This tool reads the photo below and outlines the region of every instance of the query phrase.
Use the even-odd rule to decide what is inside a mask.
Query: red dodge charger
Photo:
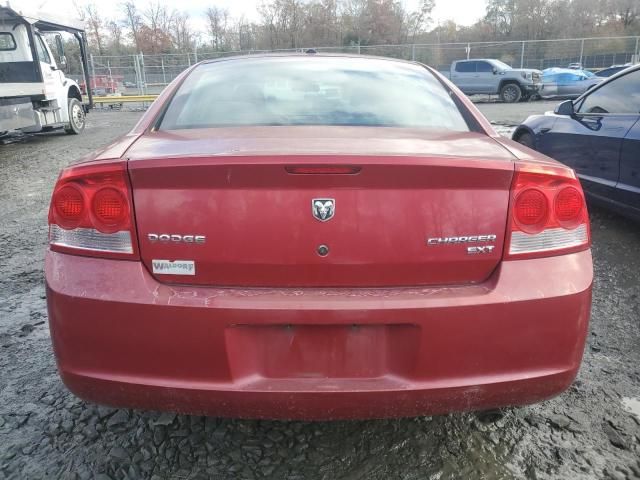
[[[168,86],[129,134],[61,172],[53,193],[49,215],[49,243],[46,258],[47,301],[53,345],[61,378],[72,392],[89,401],[117,406],[235,417],[305,419],[364,418],[410,416],[526,404],[558,395],[572,383],[580,366],[590,314],[592,282],[589,221],[582,189],[571,169],[498,135],[464,95],[433,69],[417,63],[365,57],[303,54],[230,58],[196,64]]]

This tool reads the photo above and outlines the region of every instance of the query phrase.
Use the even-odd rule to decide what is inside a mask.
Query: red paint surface
[[[478,285],[439,288],[335,289],[247,289],[171,286],[158,283],[139,262],[81,257],[49,252],[46,261],[49,316],[55,352],[62,377],[72,391],[88,400],[115,405],[227,416],[275,418],[356,418],[412,415],[530,403],[559,393],[569,386],[580,364],[588,325],[592,276],[590,251],[540,259],[505,261],[488,280]],[[338,359],[358,358],[353,364]]]
[[[158,281],[204,285],[309,287],[320,286],[373,286],[455,284],[484,281],[497,266],[502,256],[513,164],[507,161],[459,157],[418,157],[301,155],[217,156],[136,160],[129,162],[142,260],[151,271],[152,259],[193,260],[196,264],[196,276],[157,276]],[[467,255],[468,244],[427,246],[427,238],[487,234],[497,235],[491,254]],[[284,167],[289,164],[328,164],[347,160],[362,169],[357,175],[291,175]],[[454,150],[457,143],[472,144],[489,158],[492,148],[498,157],[505,152],[490,139],[470,134],[441,140],[423,141],[427,152],[432,144],[449,143]],[[206,244],[194,245],[148,241],[147,233],[165,233],[207,235]],[[311,203],[314,198],[335,198],[335,215],[330,221],[320,222],[312,216]],[[316,253],[319,245],[328,245],[330,253],[323,258]]]

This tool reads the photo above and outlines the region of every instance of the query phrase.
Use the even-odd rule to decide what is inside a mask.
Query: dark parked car
[[[617,73],[621,72],[621,71],[626,69],[629,68],[630,64],[626,64],[628,65],[615,65],[605,69],[599,71],[595,73],[596,76],[601,77],[610,77]]]
[[[575,100],[562,102],[553,113],[531,116],[514,131],[513,139],[566,164],[575,170],[589,198],[595,202],[605,205],[623,214],[640,220],[640,65],[627,69],[613,76]]]

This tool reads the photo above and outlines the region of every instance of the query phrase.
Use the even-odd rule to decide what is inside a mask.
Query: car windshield
[[[315,56],[311,57],[266,57],[250,59],[236,59],[199,65],[186,79],[168,107],[160,127],[164,130],[238,126],[285,125],[376,126],[424,128],[458,131],[468,131],[469,127],[449,93],[436,77],[425,68],[414,64],[378,59]]]
[[[492,60],[493,65],[497,67],[500,70],[511,70],[512,68],[511,66],[501,61],[497,60]]]

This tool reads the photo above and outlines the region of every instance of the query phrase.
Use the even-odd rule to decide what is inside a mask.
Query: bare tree
[[[81,13],[81,19],[87,23],[87,31],[89,39],[96,47],[99,55],[104,55],[105,51],[104,32],[103,33],[104,21],[94,3],[89,3],[79,9]],[[77,3],[76,8],[78,9]]]
[[[228,10],[215,6],[205,9],[205,16],[207,20],[207,25],[208,33],[211,39],[212,48],[216,51],[220,51],[225,49],[227,41],[226,37],[228,28],[229,14]]]
[[[304,16],[302,30],[300,33],[300,40],[303,44],[311,46],[331,46],[338,45],[342,43],[340,23],[338,16],[338,5],[336,0],[321,0],[307,4]]]
[[[262,25],[266,35],[268,48],[273,49],[277,48],[279,45],[279,38],[281,33],[280,28],[281,26],[279,21],[280,11],[279,6],[274,2],[263,2],[258,7],[258,11],[262,18]]]
[[[342,20],[349,32],[346,39],[359,45],[363,43],[364,29],[368,4],[368,0],[344,0],[341,8]]]
[[[108,33],[109,41],[109,47],[112,53],[121,53],[123,49],[122,40],[122,28],[120,24],[114,20],[109,20],[106,24],[106,29]]]
[[[147,8],[142,15],[144,22],[141,32],[144,36],[144,41],[143,50],[153,54],[165,52],[171,48],[172,43],[170,31],[176,12],[174,11],[170,12],[165,5],[158,1],[149,3]]]
[[[128,1],[122,4],[122,10],[124,11],[125,17],[124,22],[128,28],[137,52],[141,50],[139,32],[142,22],[141,18],[138,12],[135,4],[131,1]]]
[[[435,0],[420,0],[415,11],[408,11],[400,0],[262,0],[258,7],[259,21],[253,22],[244,17],[232,18],[227,10],[213,3],[202,12],[205,22],[203,32],[198,32],[187,15],[170,9],[160,0],[145,0],[144,7],[132,0],[120,0],[122,19],[119,23],[103,17],[95,3],[75,5],[79,15],[86,21],[91,47],[97,54],[120,53],[133,50],[148,53],[191,51],[199,44],[200,33],[205,42],[200,47],[213,52],[241,49],[269,49],[355,45],[365,45],[431,42],[461,42],[563,38],[614,35],[624,31],[625,35],[640,35],[640,0],[487,0],[486,14],[473,25],[464,27],[451,22],[446,22],[429,31]],[[80,2],[92,2],[96,0],[76,0]],[[538,50],[548,47],[538,44]]]
[[[524,1],[520,0],[515,3],[515,10],[514,31],[517,31],[520,37],[533,40],[547,38],[553,27],[553,20],[554,22],[553,11],[554,3],[549,0],[530,0]]]
[[[242,14],[238,19],[233,30],[236,34],[237,42],[236,46],[231,48],[236,48],[239,50],[252,50],[257,48],[257,33],[258,27],[255,25],[247,21],[246,17]]]
[[[423,32],[426,27],[431,20],[431,14],[435,6],[435,0],[421,0],[420,8],[417,12],[409,13],[408,27],[411,31],[410,33],[412,42],[416,42],[417,35]]]
[[[303,5],[301,0],[287,0],[284,4],[285,14],[287,18],[287,26],[290,48],[298,48],[300,45],[298,40],[302,29],[304,12]]]
[[[175,13],[172,18],[171,25],[171,30],[174,47],[178,52],[188,52],[194,49],[194,33],[191,28],[188,14],[184,13]]]
[[[637,22],[640,15],[640,0],[610,0],[609,8],[610,8],[614,18],[621,23],[624,29],[627,29],[632,26]]]
[[[513,29],[516,13],[516,0],[489,0],[487,7],[485,19],[494,28],[494,34],[507,37],[511,35]]]

